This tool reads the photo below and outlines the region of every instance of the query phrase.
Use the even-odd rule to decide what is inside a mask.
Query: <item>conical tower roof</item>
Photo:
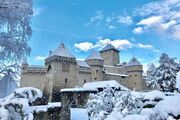
[[[152,63],[147,70],[149,72],[151,72],[155,70],[156,68],[154,64]]]
[[[94,59],[103,60],[103,58],[94,50],[86,59],[86,60],[90,60]]]
[[[119,52],[119,50],[115,48],[112,44],[108,43],[110,44],[108,44],[98,52],[102,52],[108,50],[114,50]]]
[[[126,66],[136,66],[141,65],[141,64],[134,56],[128,63]]]
[[[65,43],[61,43],[60,46],[59,46],[55,49],[56,50],[52,52],[49,57],[54,56],[60,56],[64,57],[75,58],[73,54],[68,50],[64,44]]]

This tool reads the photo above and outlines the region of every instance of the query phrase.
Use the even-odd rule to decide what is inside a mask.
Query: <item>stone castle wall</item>
[[[23,70],[22,74],[21,72],[21,78],[20,87],[34,87],[39,89],[43,92],[46,79],[46,71],[43,69],[44,70],[40,69],[36,69],[30,68],[32,69],[27,68],[23,68],[26,70]]]

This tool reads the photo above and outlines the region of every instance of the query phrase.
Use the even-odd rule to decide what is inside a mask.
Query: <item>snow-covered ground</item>
[[[71,120],[88,120],[88,110],[87,109],[77,108],[72,108],[70,109],[71,115]]]

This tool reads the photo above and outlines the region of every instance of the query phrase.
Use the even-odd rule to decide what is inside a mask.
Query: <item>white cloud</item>
[[[33,16],[38,16],[42,10],[42,8],[34,8],[33,11]]]
[[[126,24],[127,25],[131,25],[133,22],[132,18],[129,16],[119,16],[117,17],[118,21],[116,22]]]
[[[140,16],[140,18],[144,18],[137,23],[138,26],[142,27],[143,31],[149,31],[147,30],[153,31],[159,34],[170,37],[175,39],[180,40],[180,34],[179,36],[180,31],[179,27],[180,21],[180,0],[159,0],[161,1],[154,2],[144,5],[140,8],[135,10],[134,13],[134,15]]]
[[[94,48],[93,44],[88,42],[84,42],[82,43],[78,43],[80,44],[76,43],[75,42],[74,47],[80,49],[82,51],[87,51],[93,48]]]
[[[116,29],[116,27],[112,25],[108,26],[109,29]]]
[[[151,26],[153,24],[159,23],[160,22],[162,17],[160,16],[153,16],[148,18],[147,18],[140,21],[137,25],[142,25]]]
[[[144,45],[140,43],[136,45],[141,48],[152,49],[154,47],[151,45]]]
[[[138,34],[143,33],[142,27],[138,27],[134,29],[133,32],[133,33]]]
[[[97,20],[103,20],[104,17],[103,12],[102,10],[98,10],[97,9],[96,14],[95,16],[90,18],[90,22],[89,22],[84,25],[88,25]]]
[[[43,60],[47,57],[37,56],[36,56],[35,59],[38,60]]]
[[[104,47],[106,47],[104,46],[110,43],[116,48],[123,49],[131,48],[133,45],[132,43],[125,39],[124,40],[116,39],[117,40],[103,39],[105,40],[100,40],[96,43],[95,47],[99,47],[100,49]]]

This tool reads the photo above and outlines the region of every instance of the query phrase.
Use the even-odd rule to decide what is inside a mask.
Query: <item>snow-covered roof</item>
[[[156,68],[154,64],[152,63],[147,70],[147,71],[151,71],[150,72],[155,70],[155,68]]]
[[[80,66],[85,67],[91,67],[85,62],[87,61],[77,60],[77,64]]]
[[[125,77],[129,75],[123,74],[111,73],[105,72],[105,74],[117,76],[124,76]]]
[[[79,88],[68,88],[62,89],[59,91],[64,92],[77,92],[90,91],[97,91],[97,89],[95,88],[85,88],[81,87]]]
[[[94,50],[86,59],[87,60],[95,59],[102,60],[104,59]]]
[[[141,64],[134,56],[128,63],[126,66],[134,66],[141,65]]]
[[[108,44],[98,52],[102,52],[108,50],[114,50],[119,52],[119,50],[115,48],[112,44]]]
[[[49,56],[50,57],[55,55],[58,56],[67,57],[71,58],[75,58],[73,54],[68,50],[64,44],[65,43],[61,43],[60,46],[59,46],[55,49],[56,50],[52,52]]]
[[[121,90],[127,90],[129,89],[121,85],[115,80],[107,80],[109,81],[104,81],[92,82],[88,82],[83,85],[83,88],[87,88],[85,89],[89,88],[93,89],[91,88],[97,88],[95,89],[99,88],[103,88],[107,86],[108,85],[111,87],[117,88],[121,88]]]

